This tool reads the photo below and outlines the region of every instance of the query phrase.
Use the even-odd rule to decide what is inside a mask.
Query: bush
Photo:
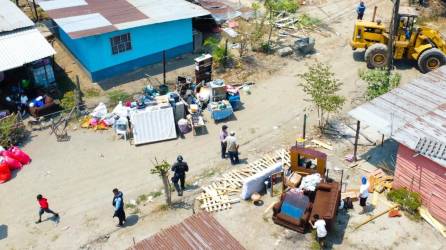
[[[27,133],[26,129],[25,128],[22,123],[18,121],[18,115],[16,114],[12,114],[6,117],[5,117],[0,120],[0,145],[5,148],[10,146],[12,145],[16,145],[20,142],[26,137]]]
[[[99,89],[95,88],[89,88],[85,90],[85,95],[87,98],[92,97],[96,97],[100,96],[101,93]]]
[[[208,49],[212,55],[213,59],[213,61],[217,63],[218,65],[222,65],[226,62],[230,61],[232,58],[232,56],[228,49],[226,56],[225,58],[225,45],[221,44],[219,40],[214,37],[210,37],[205,40],[203,45]]]
[[[418,209],[421,205],[421,198],[419,194],[415,192],[412,192],[406,189],[402,188],[403,189],[397,189],[389,191],[387,195],[387,199],[400,205],[402,210],[403,210],[413,215],[417,215],[418,213]]]
[[[367,82],[368,86],[366,91],[365,96],[367,100],[371,100],[377,97],[386,93],[395,88],[399,85],[401,77],[398,73],[392,72],[389,76],[386,70],[380,69],[374,69],[370,70],[360,71],[359,75],[361,79]]]
[[[65,93],[63,97],[60,101],[60,105],[63,109],[64,110],[71,110],[76,105],[76,101],[75,92],[73,91],[69,91]]]
[[[131,95],[121,90],[113,90],[108,93],[109,100],[109,104],[112,106],[116,106],[119,102],[120,101],[127,101],[131,99]]]

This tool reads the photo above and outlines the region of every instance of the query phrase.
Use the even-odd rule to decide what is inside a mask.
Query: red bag
[[[1,164],[0,162],[0,183],[2,183],[6,182],[11,179],[11,173],[9,167],[5,164],[7,163],[2,162]]]
[[[22,164],[24,165],[28,164],[31,160],[28,154],[27,154],[23,151],[17,147],[16,146],[12,146],[8,151],[12,153],[12,157],[17,160]]]
[[[8,153],[3,153],[3,163],[1,164],[6,164],[9,168],[10,170],[21,169],[23,165],[17,160],[9,155],[11,154],[10,151],[8,155]]]

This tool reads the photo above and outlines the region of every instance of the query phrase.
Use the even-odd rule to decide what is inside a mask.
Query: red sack
[[[23,165],[17,160],[9,155],[11,154],[10,151],[8,155],[8,153],[3,153],[3,163],[1,164],[6,164],[9,168],[11,170],[17,169],[21,169]]]
[[[11,179],[11,173],[9,167],[5,164],[7,163],[2,162],[1,164],[0,162],[0,184],[6,182]]]
[[[16,146],[12,146],[8,151],[12,153],[12,157],[17,160],[22,164],[24,165],[29,163],[31,160],[28,154],[27,154],[23,151],[17,147]]]

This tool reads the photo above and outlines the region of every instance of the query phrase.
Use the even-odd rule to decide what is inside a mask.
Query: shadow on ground
[[[333,249],[334,245],[341,245],[343,242],[344,237],[347,229],[348,223],[350,219],[350,215],[348,211],[344,209],[338,211],[338,213],[336,218],[336,222],[327,237],[327,239],[325,249]]]
[[[98,84],[104,91],[128,82],[139,80],[147,77],[147,75],[151,76],[155,76],[163,73],[163,66],[162,62],[157,64],[151,65],[144,67],[138,69],[132,72],[107,79],[98,82]],[[169,71],[171,71],[185,67],[190,66],[194,64],[194,59],[198,55],[191,54],[187,54],[177,58],[167,59],[166,66],[166,74],[169,74]],[[155,78],[151,78],[156,82],[151,83],[154,85],[159,85],[162,80],[156,80]]]
[[[0,240],[6,239],[8,236],[8,226],[3,224],[1,225],[0,226]]]
[[[131,215],[126,218],[126,221],[125,226],[128,227],[134,226],[138,221],[139,220],[139,216],[135,214]]]
[[[372,148],[361,156],[362,159],[366,159],[369,163],[377,167],[393,172],[395,169],[397,152],[398,150],[398,144],[394,139],[389,139],[385,141],[383,145],[376,146]]]

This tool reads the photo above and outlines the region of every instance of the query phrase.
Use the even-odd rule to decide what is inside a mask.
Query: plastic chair
[[[123,136],[125,140],[127,140],[128,122],[129,121],[125,118],[119,118],[115,123],[115,131],[118,136]]]

